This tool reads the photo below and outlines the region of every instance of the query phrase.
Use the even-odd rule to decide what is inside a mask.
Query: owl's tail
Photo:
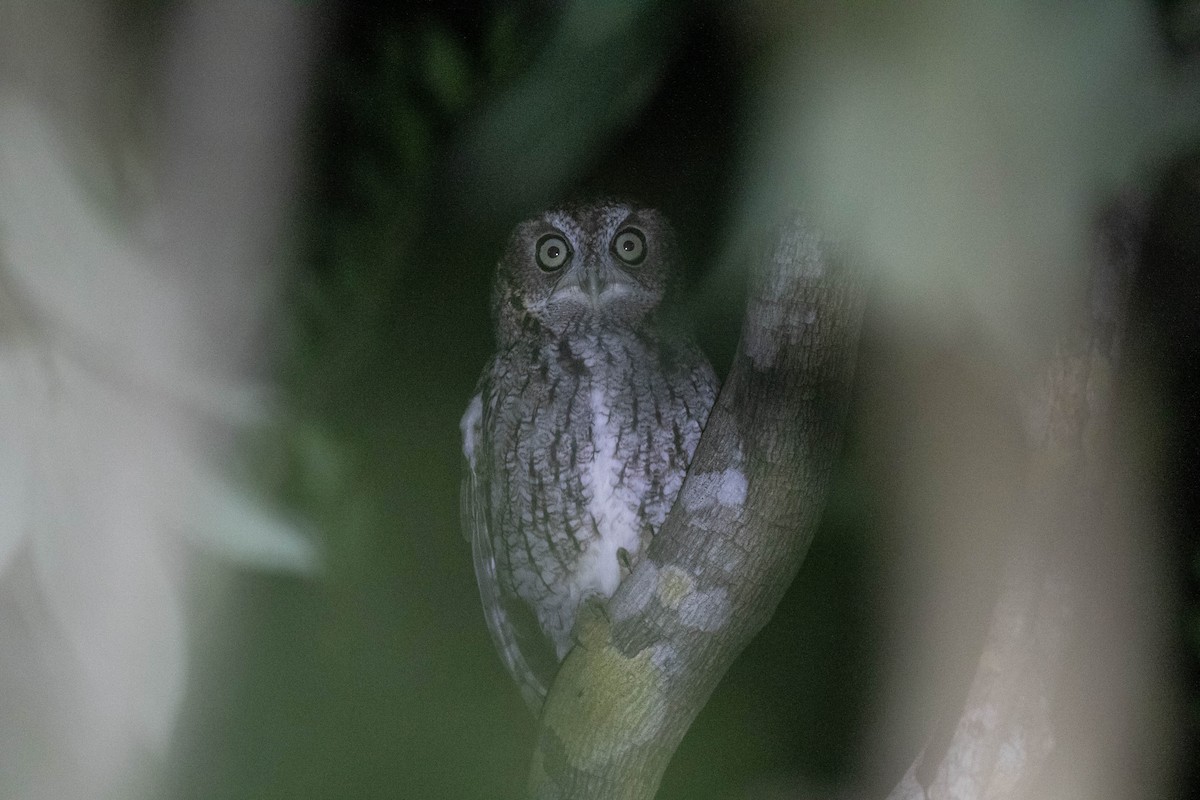
[[[537,645],[523,648],[519,638],[518,625],[522,611],[532,614],[527,608],[512,608],[520,603],[505,604],[497,577],[494,552],[474,469],[468,464],[462,488],[462,514],[464,525],[471,541],[475,572],[486,622],[494,644],[509,672],[519,686],[522,696],[534,715],[539,715],[547,692],[547,681],[541,676],[552,677],[556,662],[539,671],[530,662],[525,652],[539,653]],[[528,626],[531,631],[540,631],[537,625]]]
[[[477,578],[486,621],[495,646],[509,672],[517,683],[523,698],[534,715],[539,715],[547,693],[547,686],[536,669],[530,664],[518,639],[518,633],[507,607],[500,595],[499,585],[495,578],[495,565],[490,546],[483,547],[477,542],[473,549]]]

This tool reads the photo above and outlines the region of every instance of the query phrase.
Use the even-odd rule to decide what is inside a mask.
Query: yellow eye
[[[628,227],[619,232],[614,239],[612,247],[613,251],[622,261],[631,266],[639,264],[644,260],[646,253],[646,243],[644,235],[641,230],[633,227]]]
[[[571,250],[565,239],[557,234],[546,234],[539,239],[536,245],[536,261],[540,269],[546,272],[553,272],[562,268],[568,260],[571,254]]]

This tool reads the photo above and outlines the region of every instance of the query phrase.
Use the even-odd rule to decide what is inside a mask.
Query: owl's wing
[[[478,468],[482,413],[482,398],[477,395],[471,402],[462,420],[463,446],[465,461],[461,492],[461,517],[464,534],[471,542],[476,576],[486,621],[495,646],[508,670],[517,683],[524,699],[535,715],[539,713],[547,691],[547,686],[558,664],[543,637],[532,611],[518,598],[506,598],[498,580],[492,538],[488,525],[487,505],[490,487],[486,471]]]

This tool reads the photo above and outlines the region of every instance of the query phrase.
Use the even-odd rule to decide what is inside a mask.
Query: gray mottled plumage
[[[498,265],[492,297],[498,349],[486,367],[462,422],[467,467],[463,487],[463,524],[470,539],[485,616],[497,648],[532,709],[538,709],[558,665],[571,646],[571,633],[580,604],[588,598],[608,599],[663,522],[674,501],[716,395],[717,383],[712,367],[694,343],[662,326],[658,311],[675,286],[673,233],[660,213],[616,200],[554,209],[517,226]]]

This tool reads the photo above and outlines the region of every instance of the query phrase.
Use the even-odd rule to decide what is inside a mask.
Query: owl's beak
[[[564,275],[554,290],[554,294],[564,300],[573,296],[576,301],[584,301],[595,309],[613,301],[612,289],[623,282],[623,277],[618,270],[601,261],[577,263]]]
[[[594,306],[599,305],[601,295],[607,283],[603,274],[603,266],[597,265],[588,269],[587,282],[587,292],[591,301]]]

